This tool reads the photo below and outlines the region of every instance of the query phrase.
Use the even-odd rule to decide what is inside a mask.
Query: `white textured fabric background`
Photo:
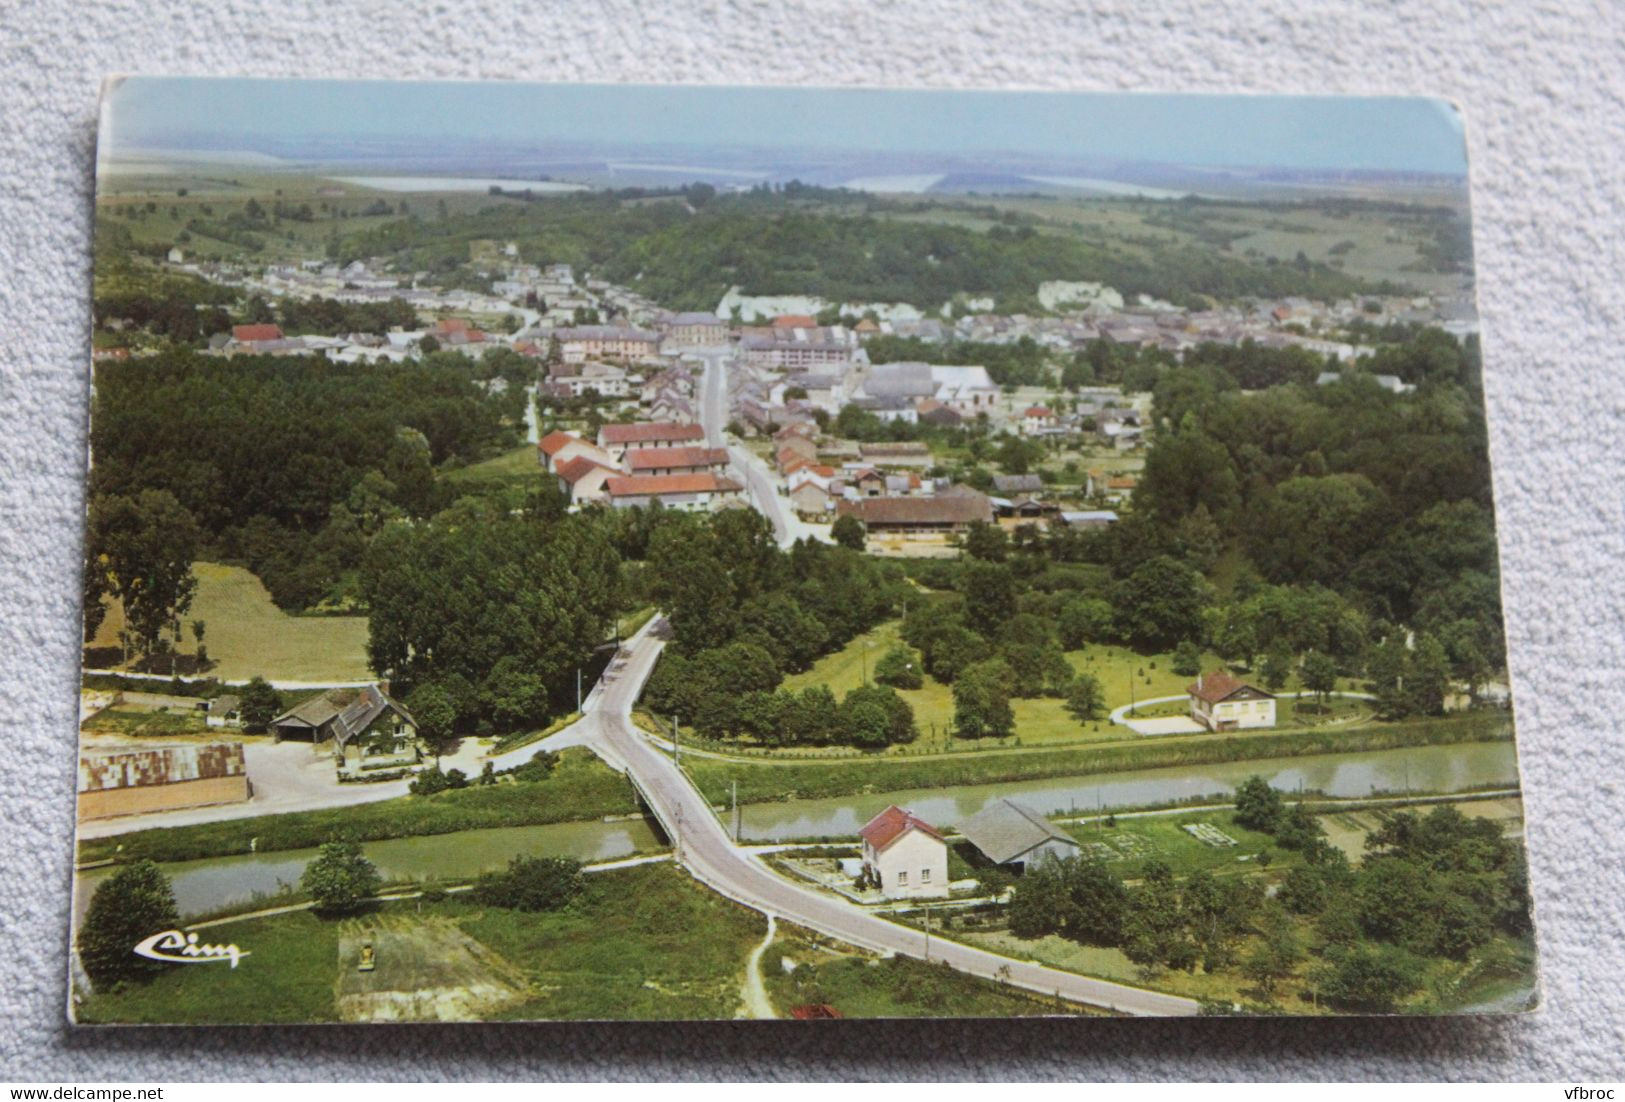
[[[0,1079],[609,1078],[1592,1078],[1625,1076],[1625,818],[1621,812],[1625,502],[1622,253],[1625,157],[1625,8],[1612,0],[1548,0],[1540,5],[1378,0],[1191,0],[804,2],[505,4],[160,0],[0,0],[0,411],[0,810]],[[904,1023],[748,1024],[89,1031],[69,1029],[64,1014],[88,325],[88,234],[98,85],[107,72],[445,78],[1436,94],[1461,103],[1468,119],[1496,486],[1546,1003],[1540,1015],[1512,1021]]]

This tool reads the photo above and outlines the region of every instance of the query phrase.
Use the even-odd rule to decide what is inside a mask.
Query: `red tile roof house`
[[[1047,407],[1039,406],[1033,406],[1024,411],[1022,421],[1022,430],[1024,434],[1031,435],[1047,428],[1053,428],[1057,423],[1057,415]]]
[[[658,501],[665,508],[689,511],[706,511],[740,500],[742,487],[739,483],[707,473],[653,476],[615,476],[607,479],[606,487],[611,505],[617,508],[648,507]]]
[[[610,478],[621,477],[618,469],[595,461],[584,455],[578,455],[557,464],[553,469],[561,491],[567,495],[574,506],[605,500],[607,495],[607,483]]]
[[[1196,681],[1188,687],[1192,719],[1212,731],[1225,731],[1250,728],[1273,727],[1276,722],[1276,698],[1266,691],[1243,681],[1223,670],[1199,675]]]
[[[616,461],[612,456],[591,442],[569,432],[553,431],[542,437],[538,444],[538,460],[543,469],[551,473],[556,472],[563,463],[578,457],[584,457],[605,466],[614,466]]]
[[[729,461],[726,448],[675,447],[642,448],[628,451],[624,458],[627,471],[633,475],[658,475],[709,472],[719,474],[724,473]]]
[[[597,440],[598,446],[612,456],[614,461],[620,462],[627,451],[643,448],[661,448],[693,445],[700,446],[704,444],[704,431],[698,424],[681,424],[670,422],[645,422],[630,424],[605,424],[600,428]]]
[[[878,882],[882,896],[887,899],[942,898],[948,896],[947,846],[942,834],[911,811],[892,805],[874,817],[860,831],[864,868]]]

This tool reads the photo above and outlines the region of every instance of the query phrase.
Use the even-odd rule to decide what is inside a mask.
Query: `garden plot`
[[[524,974],[448,919],[392,915],[345,923],[340,932],[338,956],[337,1012],[343,1021],[463,1021],[489,1018],[493,1012],[531,997]],[[363,943],[373,946],[375,966],[371,971],[358,970]]]
[[[1108,862],[1143,859],[1156,856],[1159,852],[1158,847],[1151,841],[1140,835],[1132,833],[1121,833],[1098,841],[1081,843],[1081,849],[1085,855]]]
[[[1182,829],[1204,844],[1216,848],[1234,847],[1238,845],[1238,841],[1218,828],[1208,823],[1183,824]]]

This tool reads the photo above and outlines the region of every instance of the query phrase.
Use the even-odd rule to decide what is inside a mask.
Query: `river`
[[[1511,741],[1415,747],[1365,752],[1313,755],[1111,773],[1088,778],[1066,777],[971,786],[897,791],[853,796],[744,805],[742,809],[742,842],[777,842],[811,838],[852,838],[867,820],[891,803],[910,808],[927,821],[948,828],[962,823],[999,797],[1013,797],[1046,815],[1171,803],[1205,797],[1228,797],[1241,780],[1258,773],[1281,791],[1303,791],[1348,798],[1369,796],[1374,792],[1446,793],[1490,786],[1516,786],[1518,779],[1515,749]]]
[[[491,828],[363,843],[364,854],[375,864],[386,883],[407,880],[467,880],[486,870],[501,868],[515,855],[570,856],[587,862],[608,860],[657,849],[662,845],[644,820],[573,822],[534,826]],[[173,886],[179,913],[185,918],[264,900],[268,906],[297,885],[306,864],[318,851],[303,849],[171,863],[161,866]],[[116,870],[100,867],[77,874],[76,919],[80,916],[97,884]]]

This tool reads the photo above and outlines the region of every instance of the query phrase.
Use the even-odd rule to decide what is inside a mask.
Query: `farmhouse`
[[[599,462],[585,455],[578,455],[554,467],[560,490],[568,496],[573,507],[602,500],[606,497],[606,486],[608,478],[618,476],[620,472],[615,468]]]
[[[560,466],[576,458],[585,458],[610,467],[615,461],[611,456],[593,443],[573,433],[561,431],[553,431],[542,437],[538,444],[538,459],[543,469],[555,474]]]
[[[1276,699],[1272,694],[1238,679],[1223,670],[1198,676],[1197,681],[1188,687],[1192,719],[1212,731],[1223,731],[1274,726],[1276,721]]]
[[[870,537],[899,536],[913,538],[962,534],[975,522],[991,523],[995,519],[991,502],[982,494],[971,492],[945,492],[930,496],[893,496],[862,498],[852,501],[842,501],[837,504],[838,515],[851,515],[862,521]]]
[[[1082,849],[1078,842],[1033,810],[1012,800],[1002,798],[994,801],[961,826],[962,834],[994,864],[1024,869],[1044,860],[1063,859],[1077,856]]]
[[[907,810],[892,805],[873,818],[860,831],[863,864],[866,872],[877,881],[883,898],[942,898],[948,895],[947,844],[939,831]]]
[[[609,454],[613,462],[620,463],[628,451],[649,448],[665,448],[704,444],[704,430],[696,424],[681,424],[673,422],[645,422],[629,424],[605,424],[600,428],[597,440],[598,446]]]
[[[618,476],[608,478],[606,484],[610,502],[615,508],[647,507],[657,502],[666,508],[690,511],[705,511],[739,500],[742,489],[740,483],[707,472],[685,474]]]
[[[82,748],[79,758],[78,804],[80,820],[97,819],[246,801],[252,794],[241,743],[185,743],[161,746],[129,746]]]
[[[208,702],[205,721],[207,726],[212,728],[231,727],[242,727],[240,711],[240,697],[236,695],[226,694],[214,698]]]
[[[333,689],[309,698],[271,721],[270,730],[278,743],[288,738],[307,739],[317,746],[331,741],[341,756],[350,744],[359,740],[365,743],[387,740],[397,749],[416,742],[417,724],[410,714],[387,694],[387,686],[370,685],[359,689]]]
[[[685,474],[709,471],[720,475],[726,468],[729,460],[726,449],[688,446],[645,448],[628,451],[624,458],[628,472],[634,475],[656,475]]]
[[[832,467],[809,464],[798,468],[787,479],[788,495],[797,513],[804,518],[821,518],[828,513],[831,507],[835,490],[835,471]]]

